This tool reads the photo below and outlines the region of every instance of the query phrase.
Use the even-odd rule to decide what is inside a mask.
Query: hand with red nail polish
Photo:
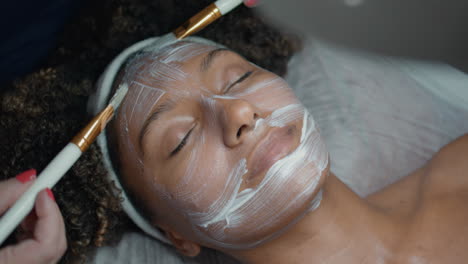
[[[20,231],[17,237],[18,243],[0,249],[0,264],[13,263],[35,263],[46,264],[58,262],[64,253],[67,247],[64,222],[61,214],[50,189],[45,189],[39,193],[36,199],[34,209],[23,221],[20,225]],[[36,177],[36,170],[30,170],[20,174],[14,178],[0,182],[0,193],[2,196],[0,200],[0,214],[3,214],[27,189],[34,181]]]

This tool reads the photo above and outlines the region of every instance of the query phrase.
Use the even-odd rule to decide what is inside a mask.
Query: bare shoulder
[[[464,192],[468,191],[468,134],[465,134],[445,146],[431,159],[426,168],[425,182],[424,184],[426,194],[431,195],[452,194],[458,192]]]
[[[407,176],[377,192],[367,197],[368,201],[377,206],[388,210],[405,212],[412,211],[420,202],[425,201],[437,200],[442,196],[463,197],[458,195],[464,193],[466,197],[468,194],[468,134],[456,139],[439,150],[427,164]]]
[[[468,215],[468,135],[464,135],[442,148],[423,169],[419,186],[420,190],[409,228],[404,240],[403,252],[406,260],[410,259],[420,261],[417,263],[465,263],[468,258],[468,227],[467,223]],[[407,263],[414,263],[412,260]],[[406,263],[406,261],[399,262]]]

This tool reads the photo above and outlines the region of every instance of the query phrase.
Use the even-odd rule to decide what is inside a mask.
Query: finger
[[[33,237],[34,227],[36,225],[37,219],[36,213],[33,209],[23,220],[16,230],[15,234],[16,240],[16,241],[20,241],[28,239]]]
[[[2,195],[2,199],[0,199],[0,214],[2,214],[19,198],[21,194],[25,192],[32,183],[36,177],[36,172],[33,168],[20,174],[13,178],[0,182],[0,192]]]
[[[41,191],[38,195],[35,205],[36,216],[38,217],[34,232],[34,237],[23,241],[15,246],[10,246],[0,250],[0,263],[53,263],[57,262],[66,250],[66,241],[64,223],[58,207],[52,198],[48,195],[47,191]]]
[[[37,242],[32,239],[28,239],[15,246],[8,246],[0,250],[0,263],[4,264],[17,263],[27,264],[38,263],[44,263],[41,258],[36,255]]]
[[[35,212],[35,210],[32,210],[25,218],[21,223],[18,229],[16,230],[15,235],[17,241],[20,241],[28,239],[33,237],[34,230],[37,220],[37,216]]]
[[[21,223],[20,226],[22,230],[32,233],[34,231],[35,225],[37,221],[37,216],[34,210],[30,212]]]
[[[244,0],[244,5],[248,7],[254,7],[258,5],[259,5],[260,1],[261,0]]]
[[[67,246],[65,232],[65,227],[63,219],[58,206],[55,201],[52,191],[50,189],[46,189],[39,194],[35,206],[35,211],[38,219],[34,231],[34,238],[41,246],[45,256],[53,257],[54,261],[58,261],[65,251]]]

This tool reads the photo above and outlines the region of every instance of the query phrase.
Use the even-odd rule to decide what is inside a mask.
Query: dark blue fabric
[[[15,0],[13,1],[5,0],[0,3],[0,34],[1,38],[0,45],[0,87],[2,87],[8,82],[18,77],[35,69],[42,60],[47,56],[49,51],[55,46],[58,34],[67,20],[78,7],[79,1],[75,0]]]

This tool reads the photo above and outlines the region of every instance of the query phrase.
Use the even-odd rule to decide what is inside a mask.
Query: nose
[[[222,120],[223,124],[223,139],[226,146],[230,147],[234,147],[242,143],[249,135],[253,130],[255,123],[259,116],[254,106],[248,102],[244,100],[240,99],[232,99],[230,100],[221,100],[224,110],[224,114]]]

